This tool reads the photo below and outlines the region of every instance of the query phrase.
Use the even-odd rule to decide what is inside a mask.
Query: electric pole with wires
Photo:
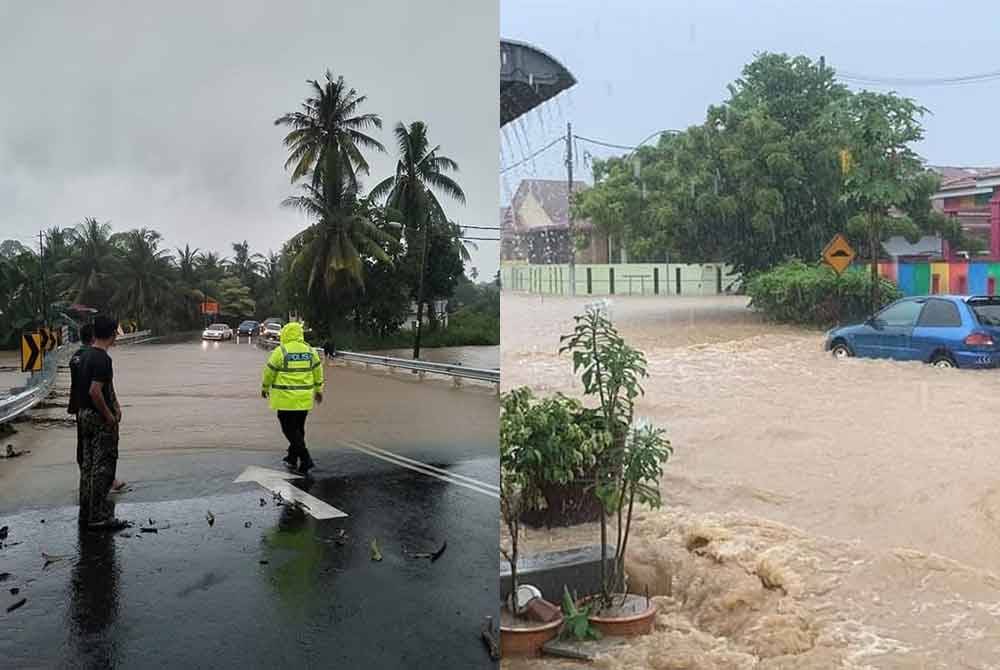
[[[571,123],[567,121],[566,150],[567,184],[567,213],[569,244],[569,272],[570,296],[576,296],[575,266],[576,242],[574,231],[574,221],[572,209],[573,179],[573,139]]]

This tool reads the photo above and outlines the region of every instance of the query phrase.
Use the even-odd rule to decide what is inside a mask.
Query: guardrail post
[[[462,383],[461,378],[457,376],[453,376],[453,384],[455,388],[457,388],[461,387]]]

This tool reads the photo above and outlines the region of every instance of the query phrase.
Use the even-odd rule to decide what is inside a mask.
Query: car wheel
[[[953,369],[958,367],[950,355],[941,352],[933,357],[930,363],[933,367],[944,369]]]
[[[831,348],[831,352],[834,358],[838,359],[844,359],[853,357],[853,353],[847,345],[842,342],[838,342]]]

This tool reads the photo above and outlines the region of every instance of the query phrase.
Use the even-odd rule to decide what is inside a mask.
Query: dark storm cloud
[[[365,110],[381,114],[385,125],[380,138],[390,151],[387,156],[371,156],[371,185],[393,171],[395,145],[390,129],[398,121],[426,120],[434,142],[458,162],[469,205],[447,207],[457,221],[470,225],[496,225],[496,158],[498,154],[497,51],[497,3],[395,2],[378,4],[230,2],[120,3],[50,3],[44,8],[6,2],[0,16],[0,236],[30,236],[43,227],[72,225],[88,215],[113,222],[116,228],[149,227],[163,231],[170,246],[190,245],[227,252],[232,241],[247,239],[256,250],[275,249],[305,224],[298,214],[280,209],[279,202],[291,192],[277,117],[296,108],[308,91],[305,80],[320,78],[327,67],[370,98]],[[472,261],[483,273],[496,270],[498,248],[485,242]]]

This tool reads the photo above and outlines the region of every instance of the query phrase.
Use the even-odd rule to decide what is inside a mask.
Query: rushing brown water
[[[743,298],[612,300],[611,318],[630,343],[646,352],[650,375],[636,413],[666,428],[676,450],[662,484],[667,511],[644,514],[632,552],[633,586],[650,584],[652,593],[661,595],[658,633],[603,664],[614,668],[809,668],[844,667],[905,668],[999,667],[1000,657],[1000,579],[994,574],[1000,555],[1000,378],[994,373],[937,370],[921,364],[855,360],[835,361],[821,350],[822,334],[766,325],[747,311]],[[580,393],[567,356],[558,356],[558,336],[572,329],[572,318],[589,301],[504,294],[502,303],[503,387],[529,385],[541,392]],[[580,528],[548,534],[530,533],[528,545],[537,547],[597,541],[594,528]]]

